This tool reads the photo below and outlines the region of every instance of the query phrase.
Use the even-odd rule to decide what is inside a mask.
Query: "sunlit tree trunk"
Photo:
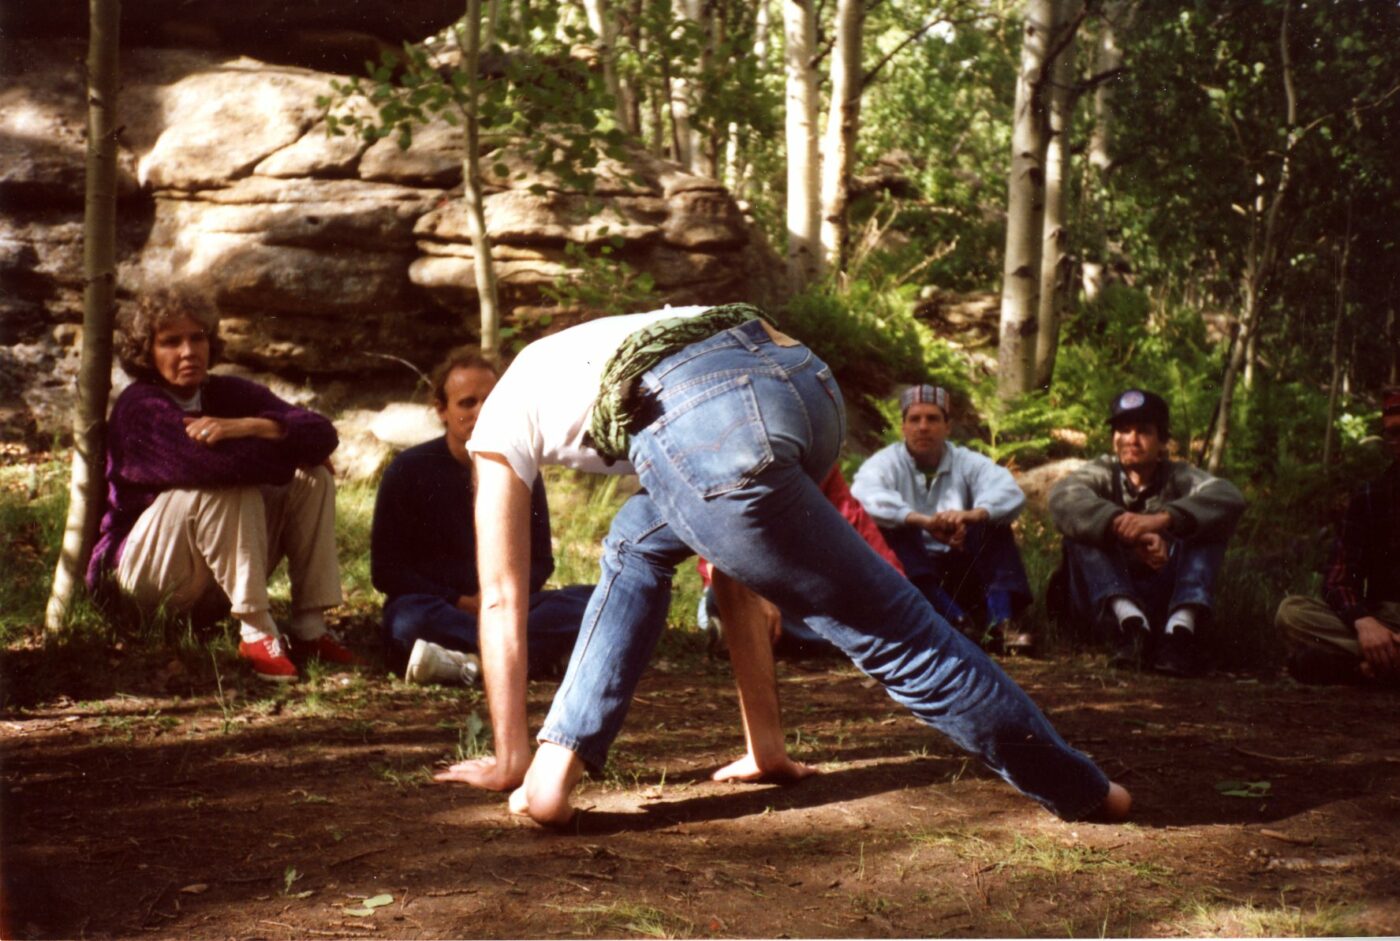
[[[632,110],[618,73],[616,60],[617,32],[615,20],[610,16],[606,0],[584,0],[585,11],[590,27],[595,34],[598,54],[601,61],[605,84],[613,101],[614,115],[618,128],[630,136],[635,134],[636,129],[632,124]]]
[[[819,160],[817,118],[818,98],[813,60],[815,45],[815,11],[811,0],[784,0],[784,21],[786,90],[785,129],[787,168],[787,225],[788,231],[787,264],[790,286],[795,292],[804,289],[817,276],[819,261]]]
[[[74,446],[70,483],[70,500],[62,545],[45,614],[45,629],[51,634],[60,630],[66,621],[93,548],[103,506],[106,418],[111,379],[116,270],[116,222],[118,53],[120,0],[89,0],[90,33],[87,66],[88,116],[83,250],[84,260],[84,314],[77,408],[73,424]]]
[[[1077,97],[1074,91],[1076,39],[1080,18],[1081,0],[1057,0],[1053,41],[1054,62],[1049,66],[1050,82],[1046,95],[1048,104],[1048,134],[1045,163],[1045,204],[1042,231],[1040,290],[1038,301],[1034,386],[1046,389],[1052,381],[1061,323],[1073,297],[1074,266],[1070,251],[1070,228],[1067,207],[1072,116]]]
[[[463,65],[468,84],[464,117],[465,141],[463,198],[467,212],[469,233],[473,248],[475,278],[479,303],[481,347],[482,355],[489,357],[498,356],[501,320],[491,246],[484,217],[484,202],[479,163],[479,119],[478,115],[479,89],[478,65],[481,33],[481,0],[468,0],[463,39]]]
[[[1052,0],[1029,0],[1026,5],[1021,62],[1017,80],[1013,121],[1011,169],[1009,173],[1007,223],[998,356],[998,395],[1005,400],[1029,391],[1033,386],[1045,188],[1044,166],[1047,132],[1045,88],[1050,35],[1055,18]]]
[[[821,262],[826,269],[844,273],[847,264],[849,182],[859,126],[863,80],[862,71],[863,0],[838,0],[836,11],[835,44],[831,55],[830,98],[824,144],[821,151]]]
[[[1124,63],[1123,39],[1131,25],[1136,8],[1136,0],[1112,0],[1103,7],[1095,50],[1093,71],[1095,75],[1107,75],[1121,69]],[[1102,174],[1106,174],[1113,168],[1116,157],[1114,150],[1115,113],[1114,108],[1114,80],[1100,82],[1094,89],[1094,119],[1088,147],[1089,163]]]
[[[692,127],[690,117],[692,93],[691,84],[682,74],[670,78],[670,110],[674,156],[677,161],[693,172],[699,172],[698,162],[700,153],[698,135]],[[676,18],[701,23],[703,10],[700,0],[675,0]]]

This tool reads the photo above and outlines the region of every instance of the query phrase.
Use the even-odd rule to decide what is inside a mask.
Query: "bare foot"
[[[1127,819],[1131,809],[1132,801],[1131,794],[1122,786],[1111,781],[1109,791],[1098,811],[1093,818],[1104,822],[1117,822]]]
[[[712,773],[712,780],[720,782],[732,781],[764,783],[791,784],[809,776],[820,773],[817,768],[794,761],[784,755],[775,767],[762,769],[753,755],[750,753]]]
[[[509,806],[514,813],[524,812],[541,825],[557,827],[567,825],[575,814],[569,799],[584,770],[584,764],[573,751],[553,743],[542,741],[526,775],[525,784],[512,795]]]

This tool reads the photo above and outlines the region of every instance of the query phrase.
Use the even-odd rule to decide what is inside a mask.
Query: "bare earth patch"
[[[222,686],[165,675],[161,691],[12,707],[0,719],[3,796],[4,937],[177,938],[709,936],[1093,936],[1393,934],[1399,932],[1400,736],[1397,695],[1299,688],[1285,680],[1219,676],[1189,682],[1110,672],[1094,657],[1007,665],[1067,737],[1135,792],[1134,822],[1114,826],[1060,823],[910,718],[843,661],[782,663],[784,701],[794,752],[825,772],[792,788],[712,784],[708,774],[737,753],[741,742],[728,666],[684,654],[657,664],[645,680],[607,773],[580,790],[585,811],[569,833],[552,833],[507,815],[504,796],[427,783],[430,770],[478,743],[475,693],[410,688],[380,675],[327,674],[280,694],[225,675]],[[531,720],[540,722],[554,685],[534,683]]]

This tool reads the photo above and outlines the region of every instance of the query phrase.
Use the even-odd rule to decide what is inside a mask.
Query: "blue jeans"
[[[448,649],[474,653],[479,652],[477,615],[462,611],[437,595],[411,594],[393,597],[384,605],[382,631],[388,665],[396,672],[402,672],[416,640],[422,639]],[[527,623],[527,644],[530,669],[535,673],[549,670],[566,656],[574,644],[593,586],[573,585],[556,590],[544,590],[531,595]]]
[[[988,625],[1004,621],[1025,609],[1033,599],[1025,569],[1010,526],[979,523],[968,526],[963,548],[937,552],[926,547],[923,530],[912,526],[901,526],[882,530],[887,542],[895,553],[909,578],[943,616],[953,617],[975,603],[985,607]]]
[[[1148,616],[1150,628],[1161,630],[1171,612],[1182,606],[1193,605],[1209,612],[1213,587],[1225,554],[1225,543],[1170,541],[1168,563],[1155,572],[1139,561],[1129,549],[1118,545],[1107,549],[1066,538],[1063,544],[1067,574],[1068,596],[1073,616],[1099,625],[1101,630],[1113,630],[1117,625],[1107,608],[1108,599],[1119,596],[1131,599]]]
[[[665,622],[671,571],[693,551],[805,623],[885,687],[892,698],[976,756],[1016,787],[1065,819],[1079,819],[1097,810],[1108,792],[1108,780],[1088,758],[1067,746],[1024,693],[977,646],[949,627],[909,582],[873,551],[822,494],[818,483],[836,459],[845,430],[842,400],[828,368],[805,347],[775,345],[756,322],[719,333],[666,358],[641,378],[649,410],[632,439],[630,455],[644,489],[623,505],[604,544],[602,571],[568,668],[539,738],[569,748],[594,770],[602,767]]]

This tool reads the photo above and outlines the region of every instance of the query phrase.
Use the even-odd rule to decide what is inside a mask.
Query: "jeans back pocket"
[[[773,455],[750,376],[734,375],[700,390],[688,389],[693,395],[673,405],[663,401],[661,417],[649,428],[656,445],[676,470],[694,488],[707,498],[740,488],[773,461]]]

